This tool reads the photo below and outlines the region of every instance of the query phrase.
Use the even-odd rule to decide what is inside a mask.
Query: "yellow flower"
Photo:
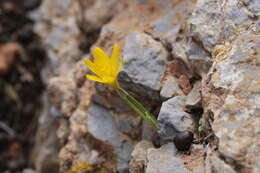
[[[119,57],[120,48],[119,48],[118,44],[115,44],[113,50],[112,55],[110,58],[101,48],[95,47],[94,50],[93,54],[94,58],[94,62],[90,61],[89,59],[85,58],[84,61],[87,66],[92,72],[96,74],[96,76],[92,75],[86,75],[86,77],[90,80],[91,80],[103,83],[108,84],[116,88],[120,87],[119,86],[117,81],[117,77],[119,72],[122,67],[123,61],[121,57]]]

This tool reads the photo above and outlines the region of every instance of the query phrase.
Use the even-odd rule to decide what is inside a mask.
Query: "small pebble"
[[[194,138],[193,133],[189,131],[183,131],[185,132],[181,132],[177,133],[173,141],[175,145],[178,150],[183,151],[189,150]]]

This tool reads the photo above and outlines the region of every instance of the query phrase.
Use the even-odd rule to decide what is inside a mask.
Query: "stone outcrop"
[[[165,0],[161,1],[151,0],[120,1],[110,0],[100,0],[56,1],[53,6],[53,1],[45,0],[40,11],[31,15],[41,18],[36,27],[47,47],[52,70],[46,71],[45,75],[49,77],[48,94],[52,105],[60,114],[61,122],[58,131],[58,137],[62,144],[59,156],[60,166],[60,172],[66,172],[81,162],[85,162],[111,172],[129,173],[187,172],[202,173],[241,172],[255,173],[260,172],[259,162],[260,100],[260,71],[259,64],[260,60],[259,15],[259,0],[246,1],[232,0],[221,1],[217,0]],[[121,55],[124,60],[124,66],[119,75],[119,82],[158,117],[159,124],[158,129],[150,132],[151,128],[136,115],[117,95],[114,90],[101,84],[94,83],[85,79],[85,74],[89,73],[82,61],[83,53],[91,58],[91,48],[99,46],[110,53],[114,43],[118,43],[122,49]],[[48,16],[41,16],[41,11],[48,10]],[[59,7],[58,11],[52,10],[51,6]],[[187,147],[179,146],[183,140]],[[183,152],[178,150],[189,150],[190,154]]]

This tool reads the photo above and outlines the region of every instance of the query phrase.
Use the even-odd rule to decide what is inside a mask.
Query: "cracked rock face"
[[[132,150],[132,145],[118,133],[112,116],[113,116],[111,112],[105,108],[102,107],[98,105],[92,104],[89,109],[89,113],[87,125],[89,133],[90,133],[96,138],[105,142],[107,142],[111,144],[113,148],[113,153],[114,151],[117,155],[117,170],[120,172],[127,172],[128,168],[128,163],[130,159],[130,154]]]
[[[146,164],[147,166],[147,155],[148,149],[153,148],[154,148],[153,144],[151,142],[147,141],[142,141],[136,144],[132,153],[131,156],[132,157],[129,166],[129,172],[132,173],[141,173],[145,172]]]
[[[177,96],[171,99],[170,99],[163,103],[158,117],[158,132],[163,139],[166,140],[173,140],[175,137],[177,133],[185,131],[194,131],[194,123],[190,114],[189,114],[184,111],[185,103],[185,97],[181,96]]]
[[[135,83],[140,84],[152,90],[158,91],[160,88],[162,78],[164,74],[165,68],[165,64],[168,54],[168,53],[160,42],[156,41],[149,36],[144,34],[136,33],[131,33],[126,37],[126,41],[124,49],[124,66],[122,71],[126,73],[131,79]]]
[[[184,166],[181,160],[177,157],[175,157],[176,148],[175,148],[173,144],[165,144],[167,145],[163,145],[160,149],[148,149],[147,154],[147,164],[146,173],[156,173],[160,172],[169,173],[173,172],[186,173],[187,171]]]
[[[256,167],[258,157],[256,153],[259,148],[256,144],[259,143],[259,134],[260,126],[259,114],[260,116],[259,107],[259,103],[258,101],[260,93],[259,86],[260,78],[259,74],[260,70],[256,64],[259,60],[259,55],[256,54],[257,44],[260,40],[252,31],[250,31],[243,33],[233,42],[229,51],[224,54],[221,59],[216,58],[216,65],[213,67],[216,71],[211,76],[208,87],[212,88],[213,87],[222,89],[222,94],[216,97],[222,100],[215,106],[215,99],[209,99],[206,107],[214,113],[214,121],[212,125],[214,132],[219,138],[219,150],[225,157],[230,158],[236,162],[243,165],[245,170],[249,170]],[[206,98],[209,93],[205,93]]]
[[[259,150],[260,104],[259,31],[259,0],[228,0],[224,1],[212,0],[200,0],[196,1],[184,0],[165,0],[161,1],[151,0],[126,1],[102,0],[56,1],[54,7],[60,7],[56,13],[51,7],[51,1],[45,0],[40,11],[47,10],[49,15],[38,16],[41,20],[36,28],[48,48],[48,54],[52,68],[44,72],[46,79],[50,78],[48,88],[49,98],[52,109],[59,113],[60,123],[58,131],[58,136],[62,146],[59,153],[60,172],[67,172],[79,163],[84,162],[103,168],[112,173],[136,173],[181,172],[207,173],[236,172],[241,173],[248,172],[259,173]],[[103,85],[86,80],[84,76],[89,73],[82,62],[82,47],[89,58],[92,50],[97,45],[110,54],[114,43],[118,43],[122,49],[121,55],[124,60],[124,66],[119,75],[119,81],[124,88],[129,91],[158,117],[158,130],[153,130],[136,115],[116,94],[114,90]],[[190,155],[178,151],[180,142],[175,140],[176,135],[185,132],[190,137],[189,146],[184,149],[190,151]],[[206,125],[200,128],[203,132],[198,132],[198,121],[202,118]],[[193,137],[200,144],[194,144]]]

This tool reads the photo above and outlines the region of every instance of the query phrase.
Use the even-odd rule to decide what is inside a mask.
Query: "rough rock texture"
[[[151,37],[147,35],[138,33],[131,33],[126,37],[126,41],[124,51],[124,66],[121,72],[125,72],[130,79],[135,83],[140,84],[149,89],[157,91],[160,89],[161,81],[163,77],[165,69],[165,65],[168,54],[166,50],[160,42],[156,41]]]
[[[203,44],[208,45],[208,48],[214,46],[212,53],[214,62],[207,77],[203,81],[202,92],[205,114],[203,116],[209,120],[215,119],[211,124],[214,134],[219,138],[218,150],[224,160],[233,167],[236,172],[259,172],[259,146],[260,114],[259,107],[260,109],[259,101],[260,89],[259,84],[260,80],[259,71],[259,63],[260,57],[258,52],[260,39],[259,34],[259,29],[257,30],[257,13],[238,1],[228,1],[224,4],[212,1],[213,4],[222,8],[215,12],[225,20],[218,20],[222,26],[219,39],[222,33],[222,39],[224,43],[216,45],[214,41],[209,44],[201,37]],[[220,160],[211,158],[216,166],[222,161]],[[226,34],[231,34],[227,39]],[[230,26],[234,27],[227,30]],[[203,3],[206,4],[211,1]],[[252,18],[254,15],[256,18]],[[206,20],[206,18],[201,19]]]
[[[233,41],[228,51],[224,49],[220,58],[217,54],[214,60],[216,61],[215,66],[211,68],[214,70],[206,80],[204,84],[205,89],[203,91],[202,89],[205,100],[206,115],[210,116],[214,115],[214,121],[211,125],[215,134],[219,139],[219,151],[222,155],[233,163],[235,167],[241,166],[243,171],[252,172],[253,170],[257,172],[259,171],[259,166],[257,169],[257,162],[259,162],[259,158],[257,154],[259,150],[259,139],[260,121],[259,117],[260,113],[259,108],[259,84],[260,80],[259,71],[257,64],[259,61],[259,53],[257,56],[257,42],[259,43],[260,39],[254,32],[249,30],[242,33]]]
[[[148,149],[153,148],[154,148],[152,143],[148,141],[141,141],[135,145],[134,149],[131,155],[132,157],[131,161],[129,165],[129,172],[132,173],[141,173],[145,172],[145,170],[147,163],[147,155]]]
[[[232,172],[259,172],[259,138],[260,116],[259,51],[259,0],[244,1],[236,0],[200,0],[196,1],[184,0],[145,0],[126,1],[104,0],[54,1],[45,0],[40,11],[48,10],[50,15],[40,15],[36,12],[31,15],[42,18],[36,29],[42,36],[48,49],[48,53],[55,75],[49,80],[48,93],[52,105],[60,114],[60,123],[58,134],[62,147],[59,154],[60,172],[66,172],[81,162],[87,163],[107,170],[112,173],[137,172],[155,173],[180,172],[209,173]],[[119,76],[119,82],[159,118],[159,129],[151,132],[149,127],[117,96],[114,90],[101,84],[96,84],[83,78],[88,72],[81,59],[82,50],[90,57],[91,49],[96,46],[103,48],[107,53],[111,53],[112,47],[116,41],[122,49],[121,55],[124,59],[124,66]],[[195,138],[194,143],[204,144],[198,145],[189,143],[190,155],[185,152],[176,151],[181,141],[176,141],[176,135],[184,132],[188,134],[189,140]],[[50,6],[59,7],[60,11],[53,10]],[[46,76],[53,76],[51,72],[47,71]],[[151,141],[137,143],[144,139]],[[203,120],[204,124],[199,124],[199,120]],[[158,149],[154,148],[152,142]]]
[[[164,99],[168,99],[172,97],[180,95],[184,95],[182,91],[178,85],[177,79],[172,76],[169,76],[165,81],[163,84],[162,88],[160,92],[160,96]]]
[[[165,144],[167,145],[163,145],[160,149],[148,149],[147,154],[147,164],[146,173],[156,173],[160,172],[169,173],[174,172],[185,173],[187,172],[182,162],[179,158],[175,157],[176,151],[176,149],[173,144]]]
[[[163,103],[158,117],[158,132],[163,139],[166,140],[173,140],[177,133],[185,131],[194,131],[194,125],[195,125],[190,114],[189,114],[184,111],[185,105],[185,97],[181,96],[177,96],[171,99],[170,99]]]

